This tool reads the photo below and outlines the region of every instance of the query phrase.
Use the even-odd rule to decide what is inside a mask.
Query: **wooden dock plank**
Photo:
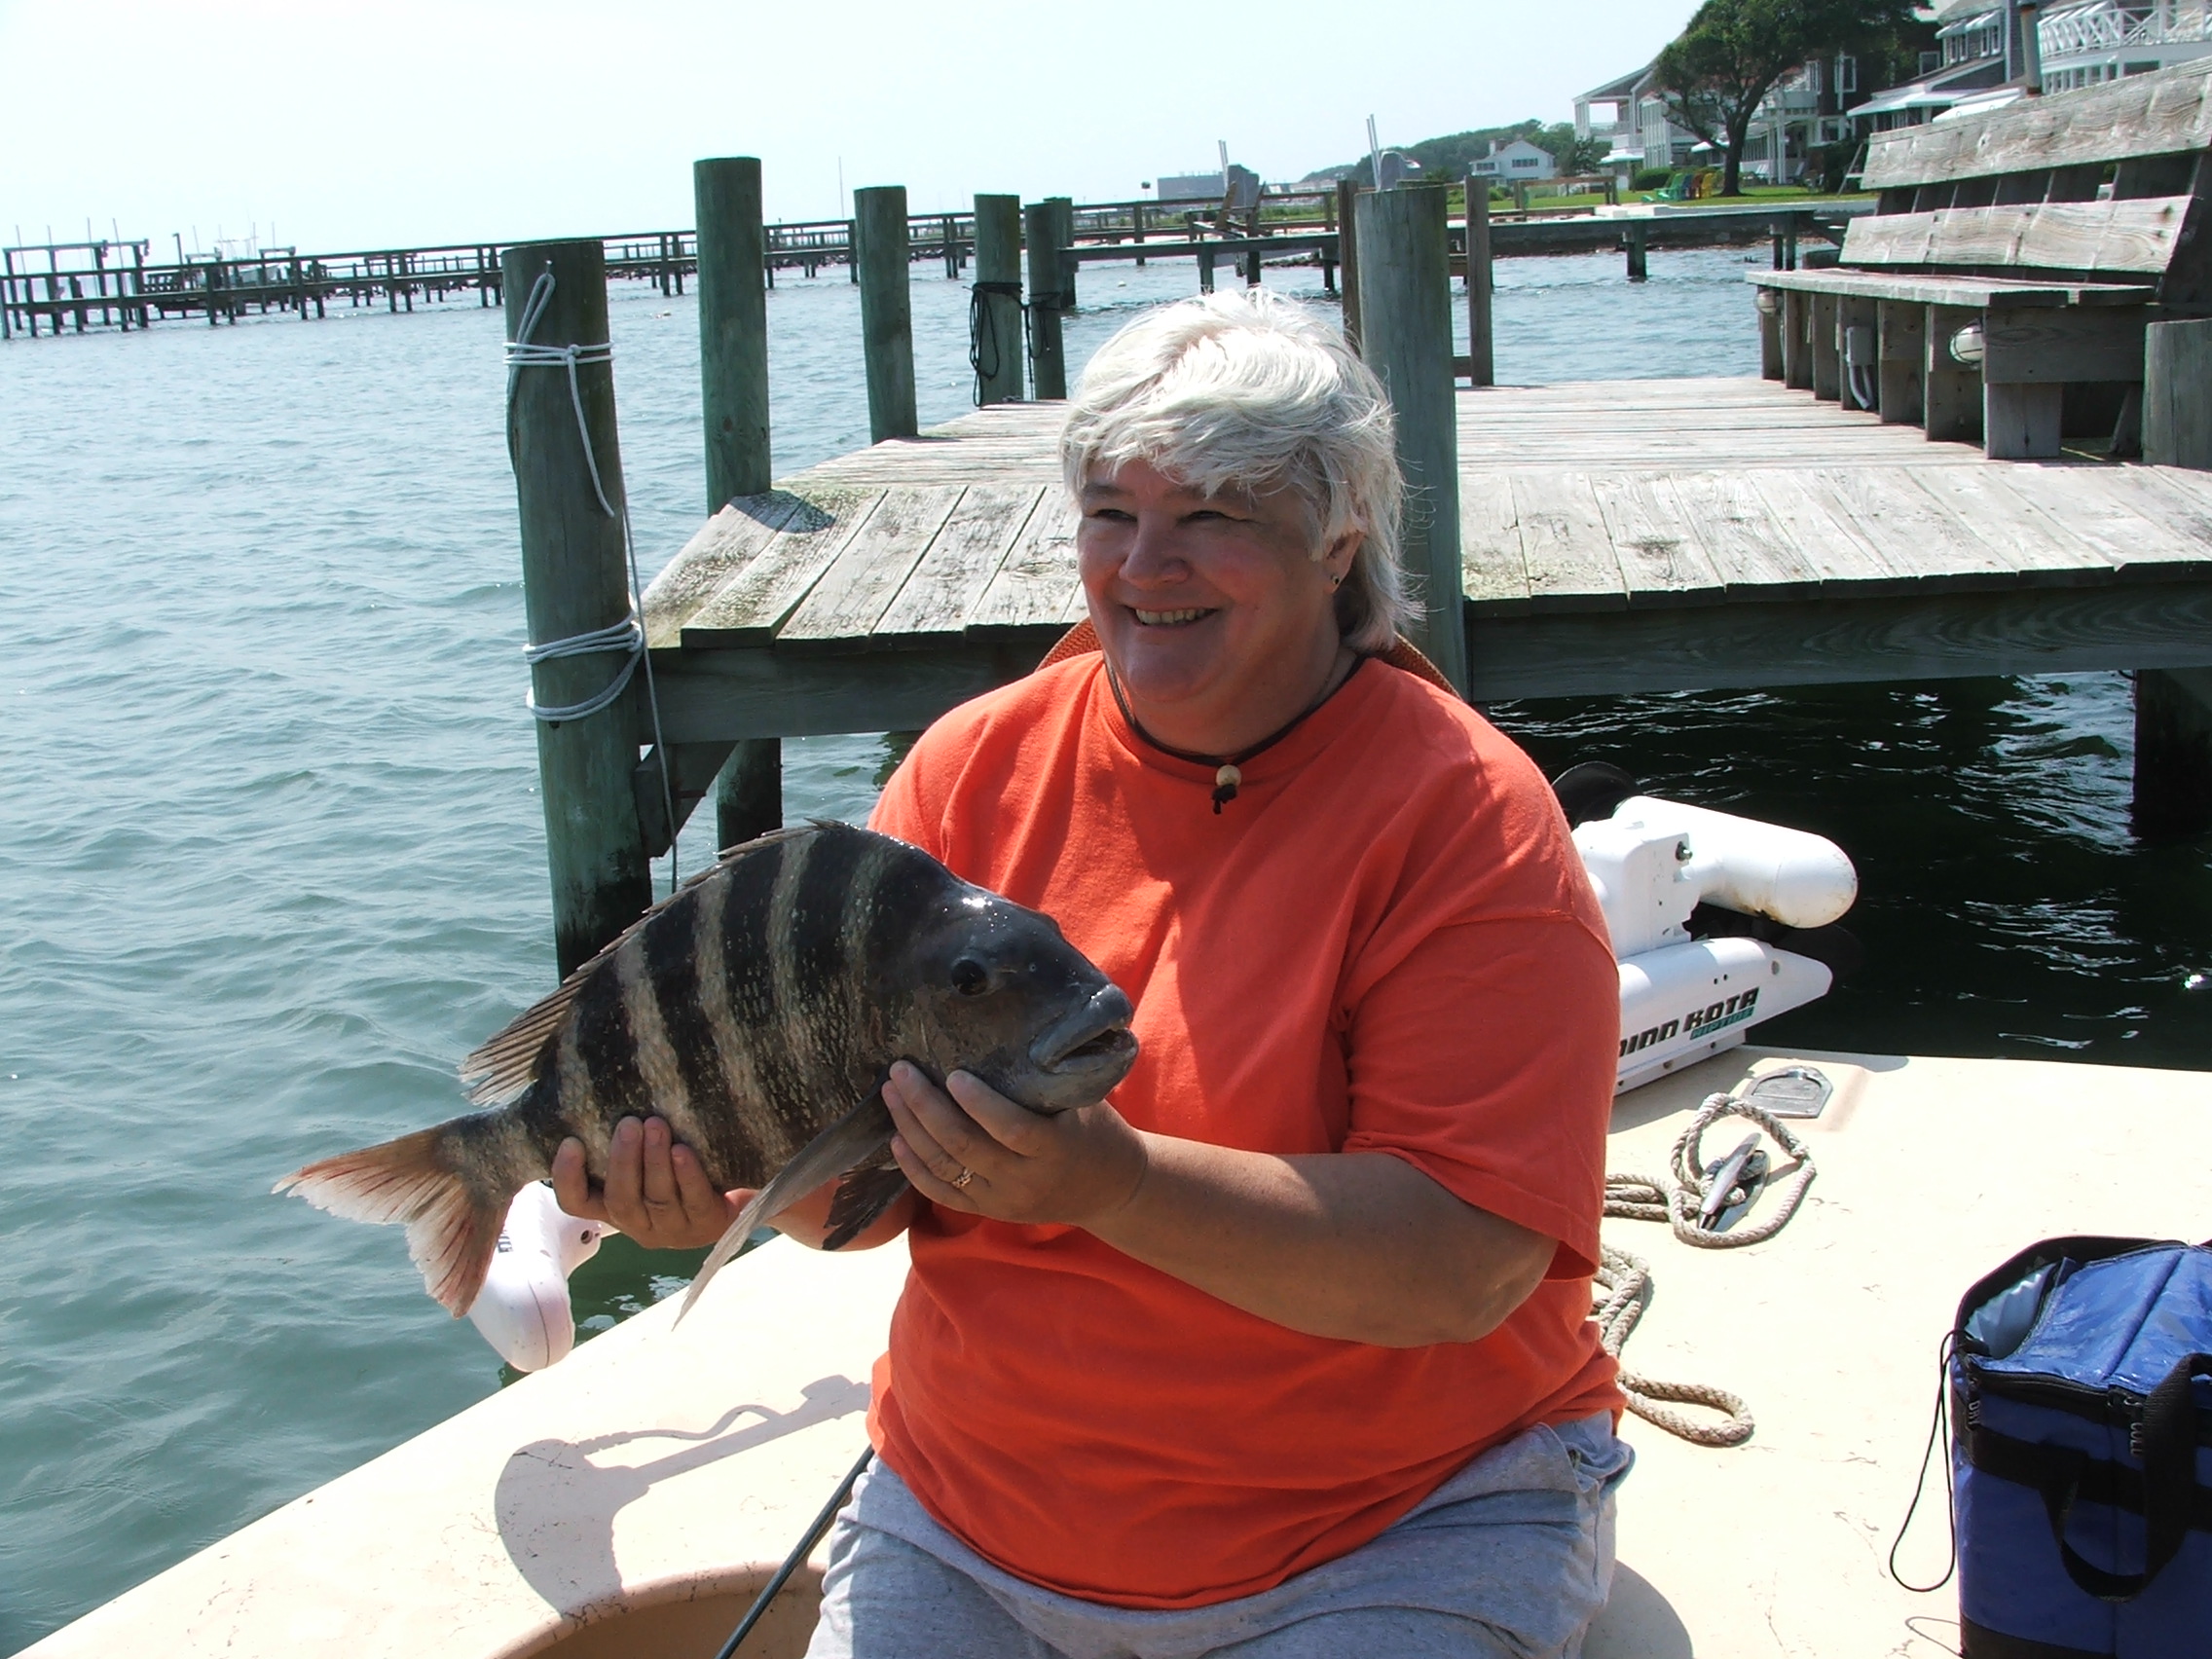
[[[770,543],[700,607],[681,632],[684,647],[765,645],[882,498],[885,490],[813,483],[804,489],[802,501]]]
[[[2011,573],[1995,551],[1970,531],[1933,496],[1911,485],[1909,472],[1836,467],[1821,470],[1818,481],[1837,501],[1843,514],[1899,569],[1913,571],[1925,587],[1939,588],[2004,585]]]
[[[1530,471],[1513,475],[1512,490],[1531,602],[1548,609],[1589,608],[1605,609],[1624,608],[1628,603],[1627,582],[1587,473]]]
[[[648,642],[655,648],[680,645],[682,628],[709,599],[767,545],[800,506],[799,498],[782,490],[737,498],[709,519],[648,585],[643,598]]]
[[[1841,511],[1830,494],[1818,488],[1798,469],[1772,468],[1757,473],[1751,484],[1798,553],[1814,571],[1825,593],[1873,595],[1909,591],[1919,580],[1914,572],[1898,569]]]
[[[2095,551],[2066,534],[2038,507],[2008,488],[2005,469],[1990,467],[1927,469],[1913,474],[1913,483],[1949,508],[1973,535],[1989,546],[1994,556],[2017,571],[2059,585],[2115,580],[2115,568]]]
[[[1048,489],[987,585],[969,619],[968,633],[982,639],[1057,624],[1078,589],[1074,541],[1078,514],[1060,490]]]
[[[1509,474],[1496,471],[1463,472],[1459,491],[1463,595],[1471,606],[1528,608],[1530,591]]]
[[[1712,379],[1488,388],[1458,392],[1462,583],[1485,696],[1980,672],[2135,661],[2157,667],[2191,651],[2183,625],[2212,573],[2212,476],[2081,461],[2003,462],[1760,380]],[[917,439],[883,444],[786,478],[779,492],[717,515],[655,580],[647,602],[650,636],[673,673],[703,673],[684,729],[757,732],[781,686],[809,699],[802,729],[830,730],[874,695],[909,716],[935,699],[1018,671],[1085,608],[1055,454],[1065,404],[1011,404],[976,411]],[[814,656],[828,649],[857,677],[830,709]],[[2148,594],[2084,608],[2087,594],[2146,584]],[[750,664],[739,693],[734,658]]]
[[[1051,487],[990,482],[968,487],[954,512],[876,625],[877,631],[905,641],[924,642],[957,639],[964,631],[970,615],[1017,536]]]
[[[2005,482],[2010,492],[2041,509],[2071,536],[2109,562],[2123,579],[2144,578],[2162,580],[2198,571],[2212,571],[2212,525],[2194,533],[2169,523],[2168,501],[2157,492],[2155,467],[2102,467],[2030,462],[2008,467]]]
[[[1595,475],[1591,485],[1616,557],[1626,578],[1630,604],[1680,603],[1720,598],[1726,586],[1702,540],[1694,516],[1684,508],[1670,479],[1656,475]]]
[[[1746,474],[1702,471],[1678,473],[1674,481],[1678,499],[1699,524],[1703,541],[1731,601],[1751,597],[1763,599],[1815,595],[1821,584],[1821,573],[1806,557]]]
[[[878,622],[951,516],[967,486],[954,484],[891,487],[776,633],[777,644],[801,646],[865,645],[875,635]]]

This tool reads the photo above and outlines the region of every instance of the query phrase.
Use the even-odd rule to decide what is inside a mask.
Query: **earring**
[[[1344,579],[1344,573],[1337,573],[1331,577],[1331,588],[1334,590],[1340,587]]]

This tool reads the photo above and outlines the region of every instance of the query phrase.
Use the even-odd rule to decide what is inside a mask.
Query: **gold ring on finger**
[[[956,1190],[965,1190],[974,1179],[974,1171],[963,1165],[958,1174],[950,1183]]]

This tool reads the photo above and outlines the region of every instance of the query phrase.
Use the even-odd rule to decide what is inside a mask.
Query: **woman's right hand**
[[[552,1181],[557,1203],[570,1215],[606,1222],[646,1248],[700,1248],[716,1243],[755,1195],[751,1189],[719,1192],[691,1149],[675,1141],[667,1122],[655,1115],[642,1122],[632,1116],[621,1119],[612,1134],[604,1183],[590,1180],[583,1146],[574,1136],[564,1140],[553,1159]]]

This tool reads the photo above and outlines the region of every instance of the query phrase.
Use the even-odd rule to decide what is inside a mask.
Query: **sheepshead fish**
[[[761,1189],[705,1262],[685,1307],[752,1231],[808,1193],[838,1179],[826,1247],[847,1244],[908,1187],[888,1151],[894,1128],[880,1092],[895,1059],[907,1058],[938,1082],[963,1068],[1027,1108],[1047,1114],[1094,1102],[1124,1076],[1136,1055],[1129,1002],[1045,916],[959,879],[925,852],[881,834],[830,822],[778,831],[728,852],[461,1063],[476,1112],[392,1141],[311,1163],[276,1185],[351,1220],[405,1224],[410,1252],[431,1295],[458,1317],[480,1291],[512,1196],[546,1174],[564,1137],[579,1137],[593,1176],[604,1178],[612,1129],[623,1116],[662,1115],[719,1187]]]

